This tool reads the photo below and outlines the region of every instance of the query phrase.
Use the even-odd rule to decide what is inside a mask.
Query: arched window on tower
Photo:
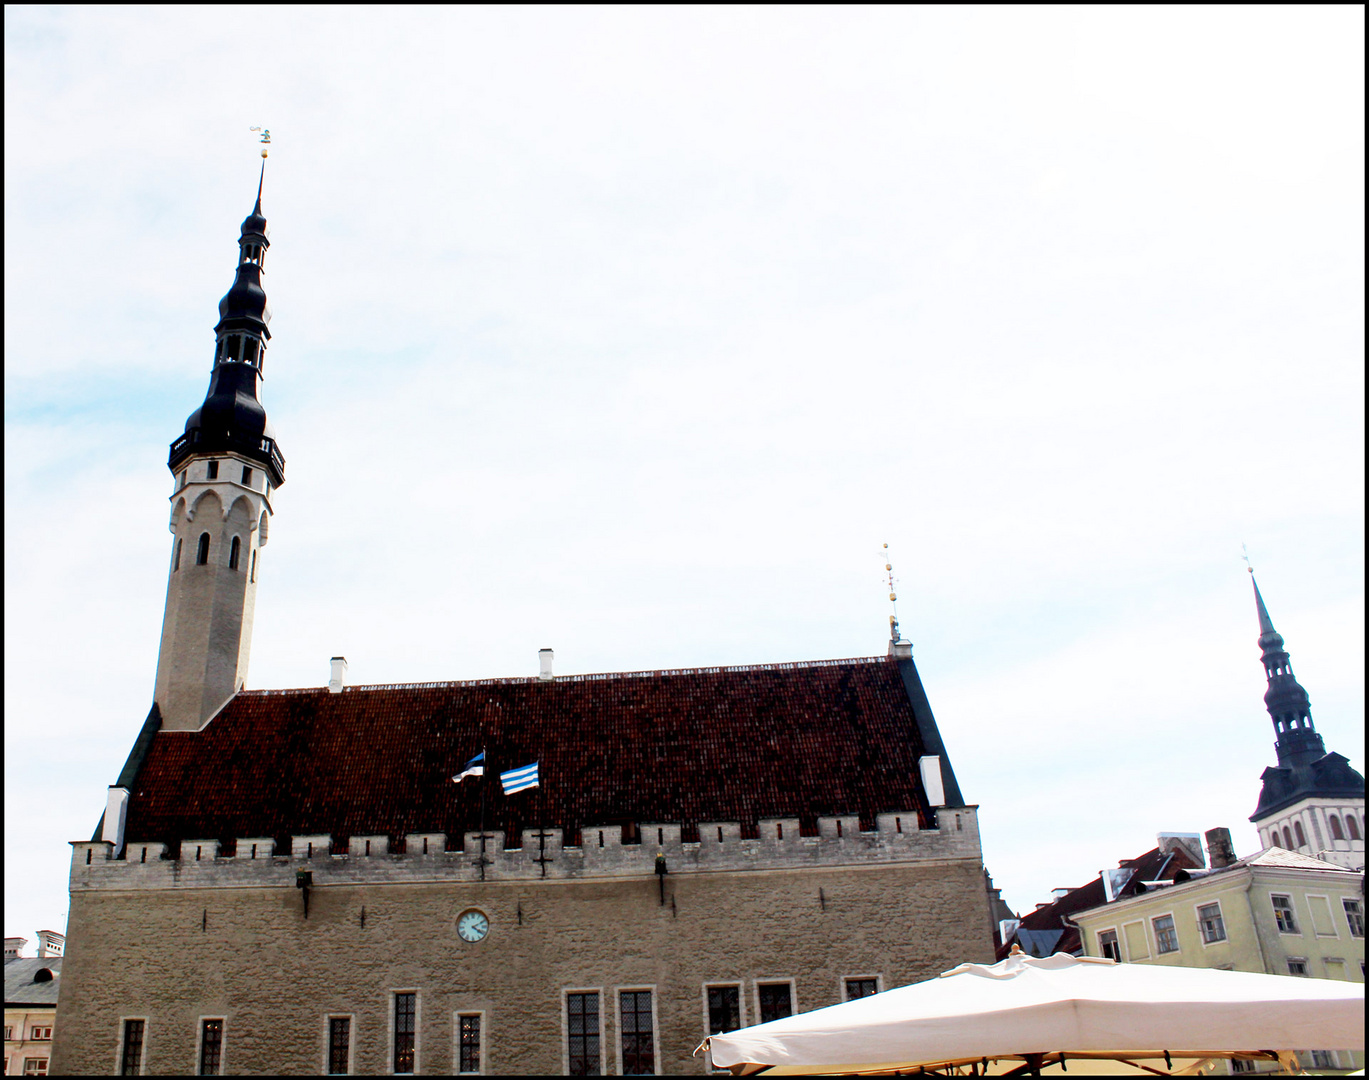
[[[1329,822],[1330,832],[1333,840],[1345,840],[1339,816],[1333,814],[1329,816]]]
[[[1360,839],[1359,831],[1356,819],[1354,813],[1346,814],[1345,820],[1345,824],[1349,840],[1356,841]]]
[[[1287,850],[1294,850],[1294,845],[1292,835],[1288,827],[1284,826],[1282,830],[1284,843],[1284,848]]]
[[[231,543],[229,561],[229,568],[237,571],[239,564],[241,542],[239,537],[234,536]]]
[[[1299,848],[1306,846],[1305,834],[1300,822],[1294,821],[1294,829],[1296,841]]]
[[[173,573],[179,570],[182,546],[182,540],[177,537],[175,544],[173,560]]]
[[[208,561],[210,541],[210,537],[208,533],[202,533],[199,539],[198,544],[196,562],[197,565],[206,565]]]

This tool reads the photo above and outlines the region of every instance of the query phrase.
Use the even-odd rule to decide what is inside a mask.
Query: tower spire
[[[1312,722],[1308,694],[1295,678],[1284,640],[1274,627],[1251,567],[1250,571],[1260,632],[1258,640],[1267,679],[1267,688],[1264,699],[1276,732],[1276,749],[1280,765],[1307,764],[1325,755],[1324,745]]]

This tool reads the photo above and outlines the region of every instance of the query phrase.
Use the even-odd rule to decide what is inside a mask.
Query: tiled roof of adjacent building
[[[4,1000],[6,1006],[56,1006],[59,986],[62,957],[45,957],[41,958],[20,958],[7,960],[4,965]]]
[[[866,659],[532,679],[348,687],[338,694],[322,689],[240,692],[201,732],[157,732],[152,720],[120,782],[131,785],[126,834],[128,843],[209,839],[273,837],[286,846],[290,835],[331,833],[337,845],[351,836],[443,832],[454,840],[480,828],[483,782],[488,830],[503,829],[513,841],[522,828],[562,828],[569,844],[581,826],[679,821],[689,833],[701,821],[740,821],[746,831],[762,817],[797,817],[808,832],[820,814],[858,814],[872,828],[875,813],[928,810],[917,764],[922,753],[945,753],[912,660]],[[505,797],[497,772],[539,761],[541,787]],[[487,751],[485,779],[454,783],[452,779],[481,748]],[[963,804],[948,762],[944,765],[948,803]]]

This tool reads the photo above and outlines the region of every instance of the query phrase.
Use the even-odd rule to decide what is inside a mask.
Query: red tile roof
[[[338,845],[351,836],[443,831],[458,845],[462,833],[480,829],[481,780],[451,781],[470,757],[486,749],[487,829],[504,829],[512,842],[523,828],[564,828],[568,844],[582,825],[679,821],[689,830],[701,821],[740,821],[747,830],[764,817],[799,817],[803,831],[813,831],[817,815],[859,814],[869,828],[878,813],[927,807],[917,768],[925,743],[940,742],[917,684],[925,715],[920,728],[900,666],[912,671],[912,662],[870,658],[824,662],[623,674],[348,688],[241,692],[199,733],[157,731],[131,789],[126,834],[129,843],[191,839],[273,837],[288,850],[289,835],[330,833]],[[541,787],[504,797],[496,773],[540,761]]]

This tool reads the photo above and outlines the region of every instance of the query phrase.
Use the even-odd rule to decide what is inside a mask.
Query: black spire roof
[[[168,466],[174,474],[192,456],[233,453],[257,462],[265,469],[274,487],[284,484],[284,460],[259,395],[271,315],[262,281],[264,257],[270,245],[266,220],[261,210],[261,194],[264,171],[264,161],[256,201],[251,213],[242,223],[239,242],[240,252],[234,283],[219,303],[219,321],[215,327],[216,347],[210,384],[204,403],[188,417],[184,433],[171,444]]]
[[[1257,809],[1250,820],[1259,821],[1306,797],[1312,796],[1364,798],[1364,778],[1349,766],[1348,759],[1337,753],[1326,753],[1322,738],[1313,725],[1308,694],[1295,678],[1283,638],[1274,628],[1261,594],[1252,576],[1260,631],[1259,641],[1268,684],[1264,700],[1275,729],[1278,766],[1267,768],[1262,775],[1263,784]]]

